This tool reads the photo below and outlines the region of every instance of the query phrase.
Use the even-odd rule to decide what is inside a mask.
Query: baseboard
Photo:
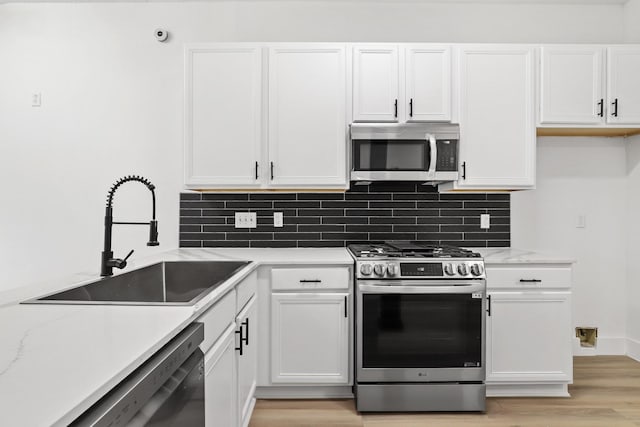
[[[344,398],[353,398],[353,393],[352,386],[271,386],[267,387],[257,387],[255,394],[256,398],[263,399],[321,399]]]
[[[243,423],[242,427],[247,427],[249,426],[252,414],[255,407],[256,402],[256,398],[255,397],[251,399],[248,410]]]
[[[629,338],[627,340],[627,355],[637,361],[640,361],[640,341]]]
[[[592,347],[581,347],[577,338],[573,343],[573,356],[615,355],[623,355],[627,354],[627,349],[628,339],[621,337],[598,337],[596,346]]]
[[[486,393],[487,397],[570,397],[568,390],[568,384],[564,383],[550,384],[536,383],[538,384],[528,384],[524,383],[514,384],[486,384]]]

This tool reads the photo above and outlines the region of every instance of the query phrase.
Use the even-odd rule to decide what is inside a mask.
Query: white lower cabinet
[[[256,289],[258,275],[254,272],[248,276],[231,291],[196,320],[203,323],[205,328],[205,338],[200,347],[205,353],[205,422],[206,426],[225,427],[244,427],[248,426],[255,402],[258,350],[257,317],[258,309]]]
[[[235,325],[231,324],[210,350],[205,354],[205,426],[236,426],[236,404],[237,400],[236,389],[235,352]]]
[[[236,319],[236,336],[237,350],[236,354],[237,368],[237,376],[238,380],[237,385],[238,418],[240,426],[247,426],[255,403],[255,395],[257,371],[257,357],[258,353],[257,340],[257,297],[255,294],[249,301],[238,315]]]
[[[486,362],[486,379],[488,395],[517,396],[568,396],[567,386],[572,382],[572,356],[571,299],[570,282],[562,282],[564,278],[570,278],[570,269],[528,268],[496,269],[487,268],[488,292]],[[514,274],[519,274],[523,279],[510,283]],[[499,281],[492,283],[492,277]]]
[[[272,317],[271,370],[271,383],[349,384],[349,330],[348,307],[349,295],[345,293],[300,293],[272,293],[271,298]]]

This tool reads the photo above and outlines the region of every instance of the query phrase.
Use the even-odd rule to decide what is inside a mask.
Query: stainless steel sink
[[[93,304],[134,305],[192,305],[211,291],[220,285],[238,271],[250,263],[246,261],[166,261],[123,273],[119,275],[103,278],[94,282],[63,291],[24,301],[23,304]]]

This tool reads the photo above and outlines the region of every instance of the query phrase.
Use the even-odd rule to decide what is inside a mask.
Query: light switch
[[[576,221],[576,228],[586,228],[586,216],[582,214],[579,214]]]
[[[490,227],[490,214],[481,214],[480,217],[480,228],[483,229],[489,229]]]
[[[31,103],[32,107],[40,107],[41,105],[41,93],[37,92],[39,93],[32,93],[31,98]]]
[[[283,212],[274,212],[274,219],[273,217],[274,225],[272,226],[277,227],[283,227]]]

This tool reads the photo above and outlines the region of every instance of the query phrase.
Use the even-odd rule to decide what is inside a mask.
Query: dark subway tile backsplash
[[[313,193],[181,193],[180,198],[180,247],[343,247],[354,241],[410,240],[469,247],[510,247],[510,194],[496,194],[474,193],[439,194],[433,187],[412,183],[396,183],[388,182],[354,187],[344,193],[323,192]],[[253,229],[234,229],[234,212],[256,212],[258,228]],[[480,214],[490,213],[490,230],[480,229]],[[273,227],[273,212],[283,212],[284,227]]]

